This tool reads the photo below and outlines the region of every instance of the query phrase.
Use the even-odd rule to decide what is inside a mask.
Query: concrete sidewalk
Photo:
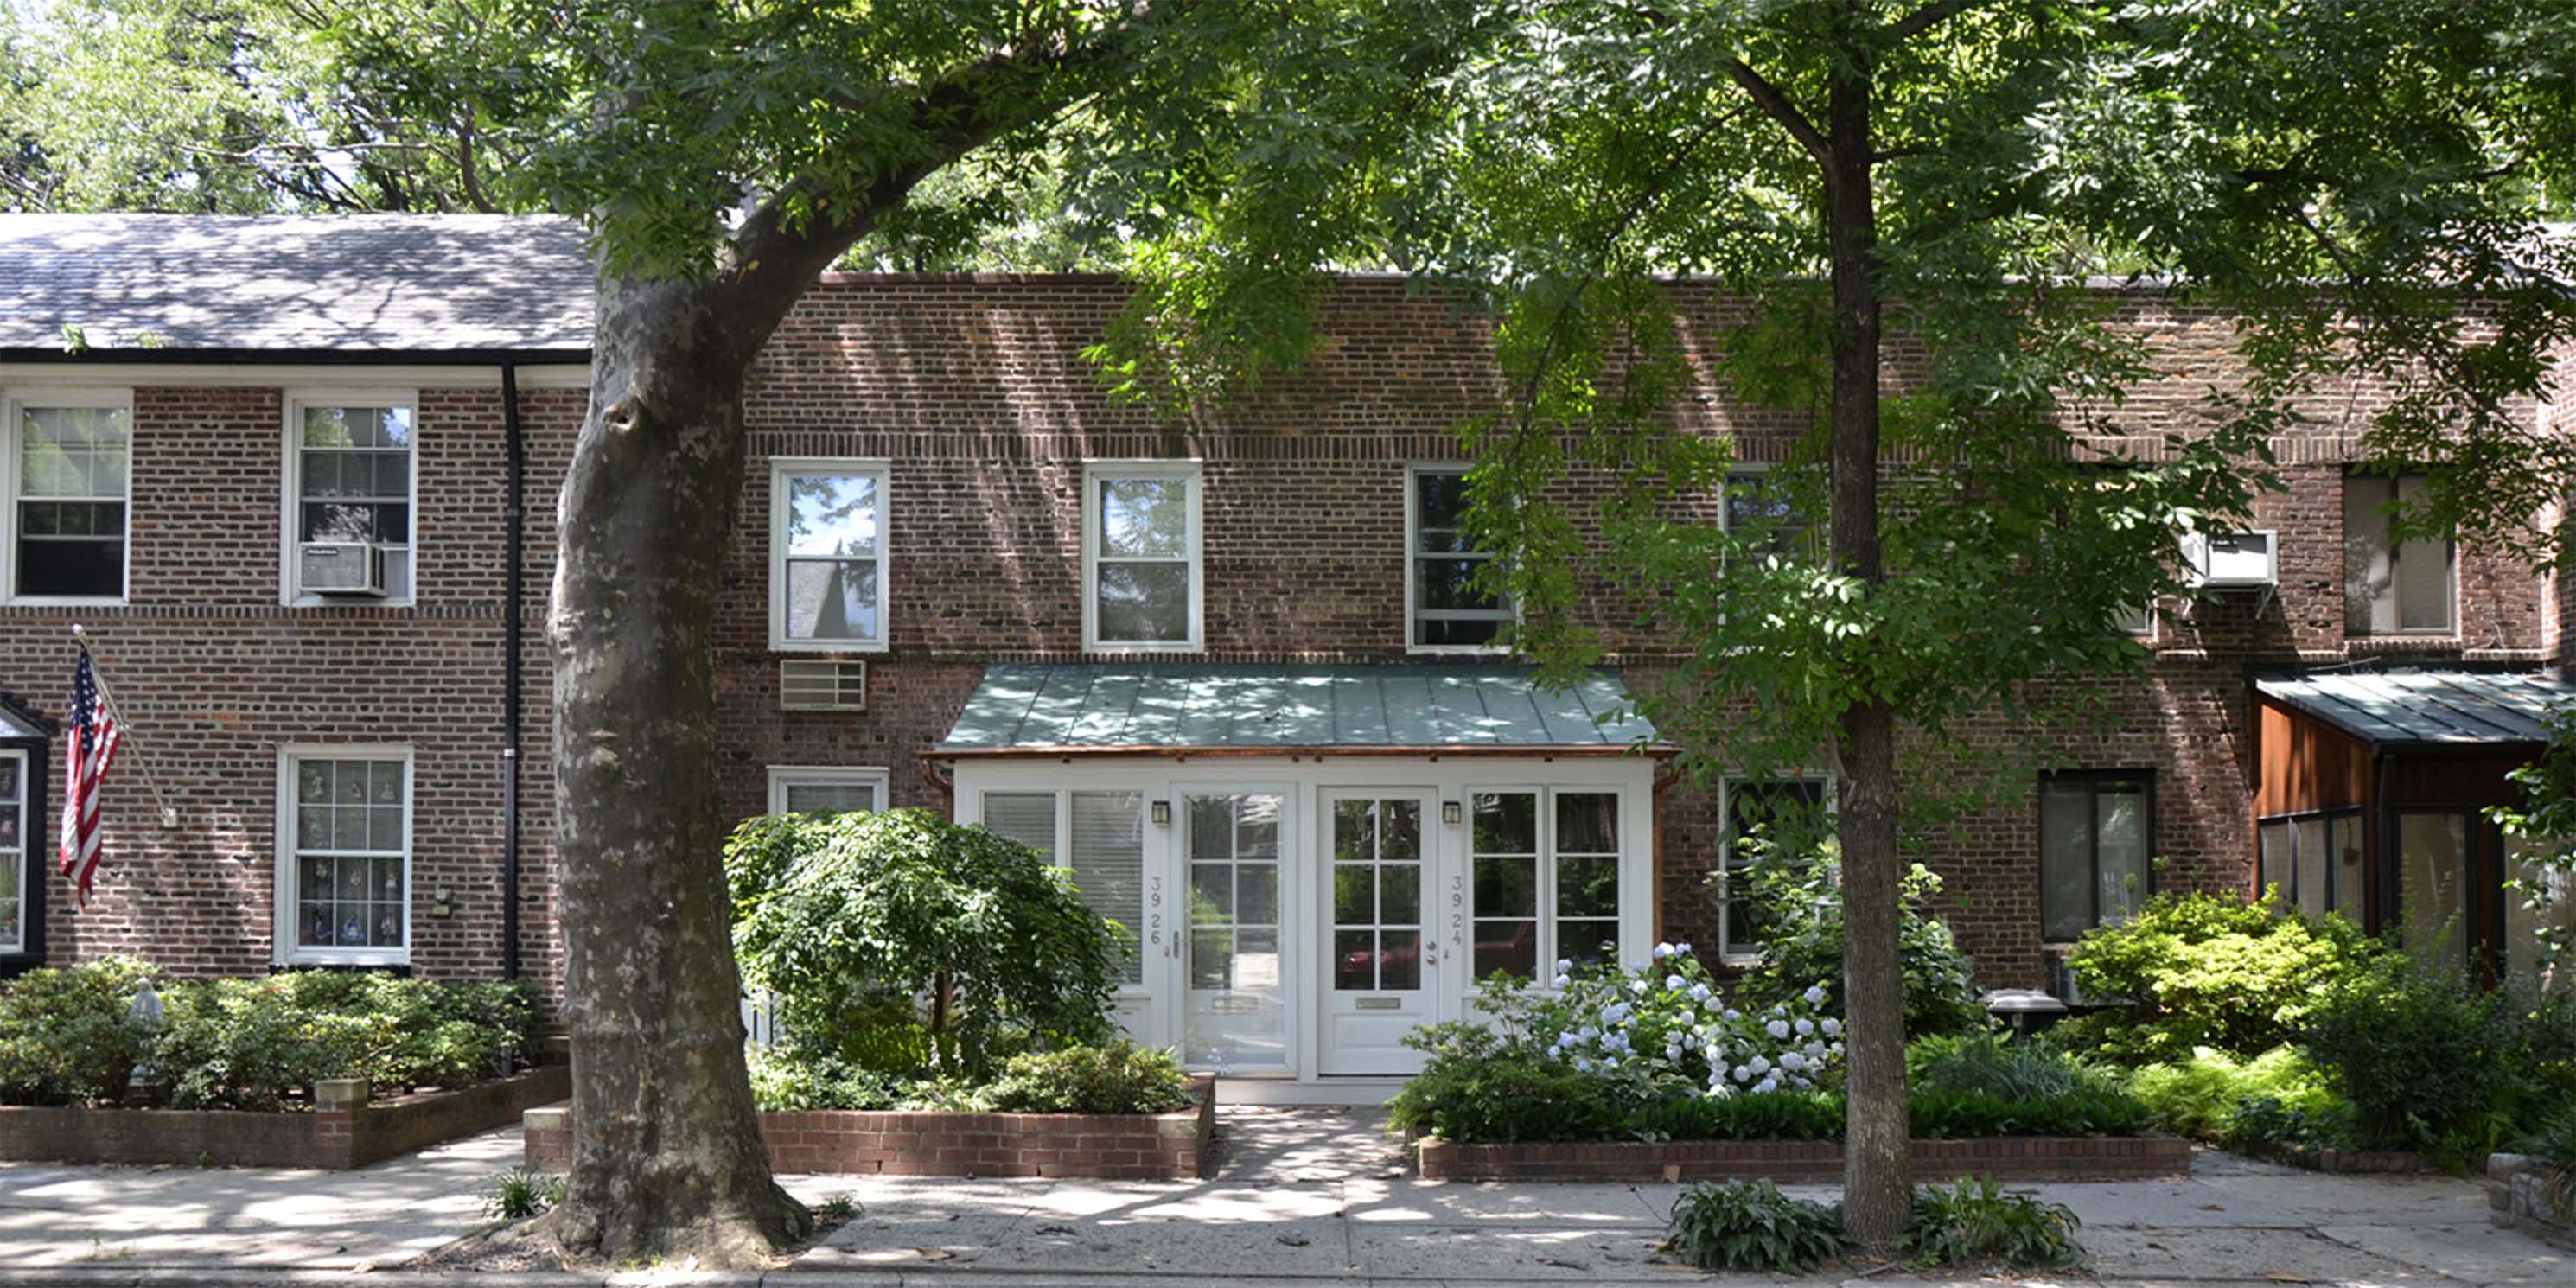
[[[1329,1285],[1782,1283],[1766,1275],[1710,1279],[1652,1258],[1676,1185],[1428,1183],[1410,1180],[1365,1111],[1226,1109],[1227,1146],[1216,1178],[1198,1182],[995,1181],[814,1176],[786,1178],[809,1203],[847,1193],[865,1212],[785,1270],[742,1276],[523,1274],[491,1278],[527,1288],[618,1283],[975,1288],[1137,1283],[1314,1288]],[[478,1223],[481,1185],[516,1160],[516,1134],[505,1131],[354,1173],[0,1166],[0,1284],[457,1284],[462,1277],[400,1267]],[[2576,1256],[2487,1225],[2484,1191],[2467,1180],[2322,1176],[2204,1152],[2190,1180],[2031,1186],[2076,1211],[2099,1280],[2120,1284],[2576,1285]],[[1920,1282],[1895,1272],[1850,1283]]]

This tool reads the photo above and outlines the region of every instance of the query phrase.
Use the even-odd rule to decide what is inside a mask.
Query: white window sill
[[[390,967],[409,967],[411,960],[407,950],[389,949],[378,951],[321,953],[308,950],[292,953],[275,963],[281,966]]]
[[[317,594],[299,594],[282,602],[282,606],[292,609],[331,608],[406,609],[416,607],[416,597],[379,597],[356,595],[329,596]]]
[[[882,654],[891,651],[885,640],[839,640],[793,639],[772,636],[769,646],[770,651],[776,653],[813,654]]]
[[[1129,643],[1107,642],[1085,642],[1083,652],[1108,655],[1198,654],[1206,651],[1203,643],[1193,642],[1145,642]]]
[[[1409,645],[1405,650],[1408,655],[1421,656],[1476,657],[1507,658],[1513,656],[1513,649],[1502,646],[1457,646]]]
[[[127,607],[130,602],[127,597],[15,596],[0,602],[11,607],[65,607],[94,608]]]

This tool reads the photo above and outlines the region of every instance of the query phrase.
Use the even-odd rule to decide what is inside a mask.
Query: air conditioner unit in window
[[[303,592],[331,596],[386,597],[385,553],[382,546],[361,542],[304,543],[300,548],[299,587]]]
[[[780,664],[780,696],[782,709],[812,711],[864,711],[866,707],[867,662],[812,659],[783,659]]]
[[[2277,585],[2276,536],[2272,530],[2225,533],[2187,533],[2182,540],[2188,578],[2193,584],[2215,590],[2246,589],[2269,590]]]

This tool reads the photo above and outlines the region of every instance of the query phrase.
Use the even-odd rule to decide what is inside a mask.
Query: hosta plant
[[[2080,1265],[2083,1253],[2073,1237],[2079,1221],[2066,1206],[2007,1191],[1990,1177],[1966,1179],[1951,1187],[1925,1186],[1917,1190],[1912,1228],[1904,1242],[1917,1264],[1962,1266],[1995,1262],[2018,1268],[2064,1268]]]
[[[1805,1273],[1844,1253],[1843,1218],[1840,1207],[1790,1197],[1768,1180],[1694,1184],[1679,1196],[1670,1214],[1664,1252],[1700,1270]]]

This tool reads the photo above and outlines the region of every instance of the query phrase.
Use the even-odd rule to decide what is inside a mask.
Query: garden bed
[[[758,1115],[772,1170],[783,1173],[1110,1179],[1197,1179],[1205,1173],[1213,1131],[1213,1080],[1198,1079],[1194,1107],[1166,1114],[1104,1114],[838,1110],[764,1111]],[[573,1143],[570,1108],[534,1108],[524,1115],[525,1162],[532,1169],[562,1171],[568,1167]]]
[[[1737,1140],[1466,1144],[1428,1137],[1417,1144],[1418,1171],[1423,1180],[1608,1180],[1653,1181],[1767,1179],[1779,1182],[1839,1181],[1844,1169],[1842,1142]],[[2192,1148],[2185,1139],[2160,1134],[2129,1137],[2011,1137],[1912,1141],[1913,1166],[1918,1179],[1933,1180],[1983,1175],[2016,1180],[2120,1179],[2189,1174]]]
[[[0,1160],[86,1163],[299,1167],[338,1170],[353,1168],[510,1123],[531,1108],[570,1096],[569,1068],[556,1064],[468,1087],[370,1101],[370,1086],[365,1079],[329,1079],[316,1084],[311,1112],[77,1107],[0,1106]]]

